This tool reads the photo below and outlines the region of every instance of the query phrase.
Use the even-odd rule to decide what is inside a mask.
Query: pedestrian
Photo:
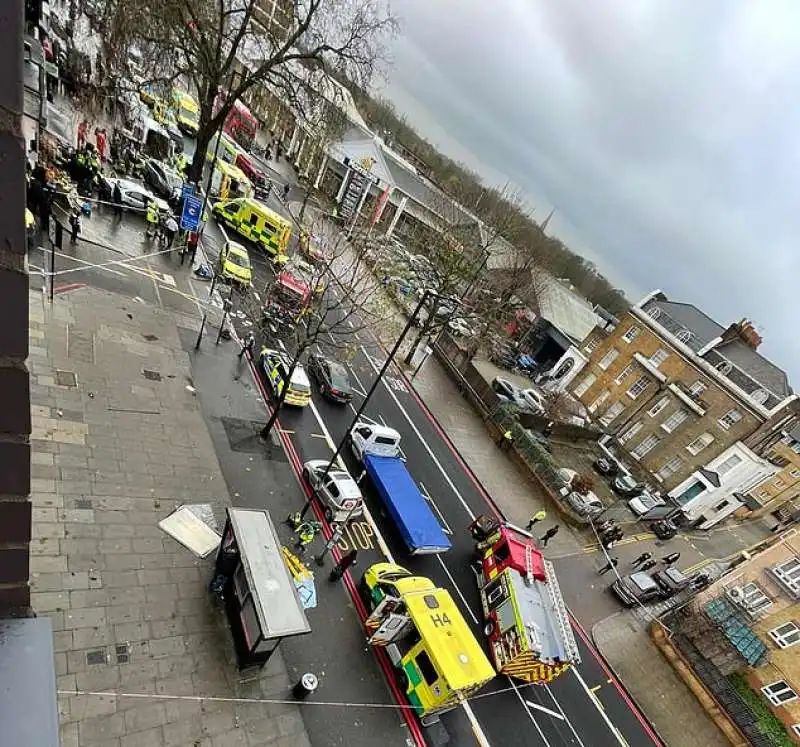
[[[618,564],[618,559],[612,557],[603,567],[598,570],[598,574],[602,575],[616,567]]]
[[[513,435],[511,430],[506,430],[502,435],[502,436],[497,443],[501,450],[502,451],[507,451],[510,447],[513,441]]]
[[[666,565],[670,565],[676,562],[680,557],[680,552],[674,552],[662,558],[662,562]]]
[[[281,155],[281,145],[279,141],[276,145],[275,150],[275,160],[279,162]]]
[[[199,239],[198,233],[194,232],[189,232],[187,243],[187,249],[189,253],[190,267],[194,263],[198,247]],[[181,262],[183,263],[183,254]]]
[[[99,129],[95,131],[95,138],[97,150],[101,163],[106,161],[106,153],[107,139],[105,129]]]
[[[555,526],[548,529],[544,535],[540,539],[543,547],[546,547],[550,539],[551,539],[558,533],[559,529],[559,525],[555,525]]]
[[[655,560],[649,559],[639,566],[639,571],[646,571],[654,567],[656,564]]]
[[[119,180],[116,180],[114,186],[112,194],[112,201],[114,205],[114,212],[115,216],[118,220],[122,220],[122,194]]]
[[[241,360],[246,351],[251,359],[253,356],[253,351],[255,343],[255,338],[252,332],[250,331],[243,342],[240,352],[238,354],[238,358]]]
[[[549,438],[552,434],[554,423],[553,421],[549,421],[546,425],[542,431],[542,435],[546,438]]]
[[[264,156],[266,161],[270,161],[272,156],[271,147],[268,145],[266,148]]]
[[[73,212],[70,216],[69,223],[70,221],[71,237],[71,243],[74,244],[77,242],[77,238],[81,231],[80,218],[80,214],[77,212]]]
[[[645,562],[652,558],[652,553],[648,552],[644,552],[638,556],[632,561],[632,565],[636,566]]]
[[[158,207],[155,201],[152,200],[148,202],[145,219],[147,224],[146,235],[147,238],[157,237],[159,221]]]
[[[357,557],[358,553],[357,549],[353,549],[342,556],[338,563],[333,568],[329,576],[329,580],[333,582],[340,580],[348,569],[352,566],[357,564]]]
[[[282,198],[284,202],[286,202],[288,198],[290,190],[290,184],[288,183],[284,185],[282,194]]]
[[[614,519],[606,519],[597,525],[597,531],[599,534],[603,534],[614,526]]]
[[[530,520],[526,526],[526,530],[530,531],[534,525],[546,519],[546,510],[542,509],[533,514]]]
[[[82,149],[85,145],[87,140],[88,130],[88,123],[85,119],[80,122],[77,131],[77,148],[78,150]]]
[[[165,222],[163,227],[163,231],[167,246],[167,249],[171,249],[172,247],[175,236],[178,230],[178,224],[173,215],[170,215]]]

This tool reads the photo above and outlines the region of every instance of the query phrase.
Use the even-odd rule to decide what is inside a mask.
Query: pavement
[[[292,682],[280,653],[272,658],[263,676],[250,684],[239,682],[233,660],[233,647],[221,612],[211,602],[207,591],[211,560],[200,560],[160,530],[157,523],[183,502],[209,502],[220,521],[229,494],[195,397],[187,388],[189,360],[170,313],[96,288],[82,287],[60,295],[51,307],[36,291],[30,294],[33,537],[31,545],[32,608],[53,622],[62,747],[93,747],[260,745],[311,745],[298,706],[285,702]]]

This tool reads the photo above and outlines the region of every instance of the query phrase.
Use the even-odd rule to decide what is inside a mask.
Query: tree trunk
[[[411,365],[413,357],[422,341],[429,334],[435,323],[435,312],[438,311],[438,305],[436,308],[431,310],[420,332],[415,339],[410,350],[404,359],[406,364]]]
[[[194,153],[192,162],[188,170],[187,181],[195,183],[201,183],[208,149],[215,135],[209,124],[201,125],[196,140],[196,148]]]

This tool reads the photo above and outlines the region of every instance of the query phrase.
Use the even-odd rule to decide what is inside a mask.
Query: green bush
[[[762,697],[752,689],[742,675],[736,674],[730,676],[729,680],[735,689],[745,702],[756,717],[757,725],[762,734],[769,738],[776,747],[794,747],[794,743],[783,724],[772,712]]]

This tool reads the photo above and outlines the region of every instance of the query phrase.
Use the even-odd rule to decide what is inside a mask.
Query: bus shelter
[[[220,589],[233,640],[239,670],[263,667],[284,638],[307,634],[311,629],[291,575],[285,564],[279,538],[268,511],[259,509],[229,508],[221,543],[218,552],[212,588]]]

